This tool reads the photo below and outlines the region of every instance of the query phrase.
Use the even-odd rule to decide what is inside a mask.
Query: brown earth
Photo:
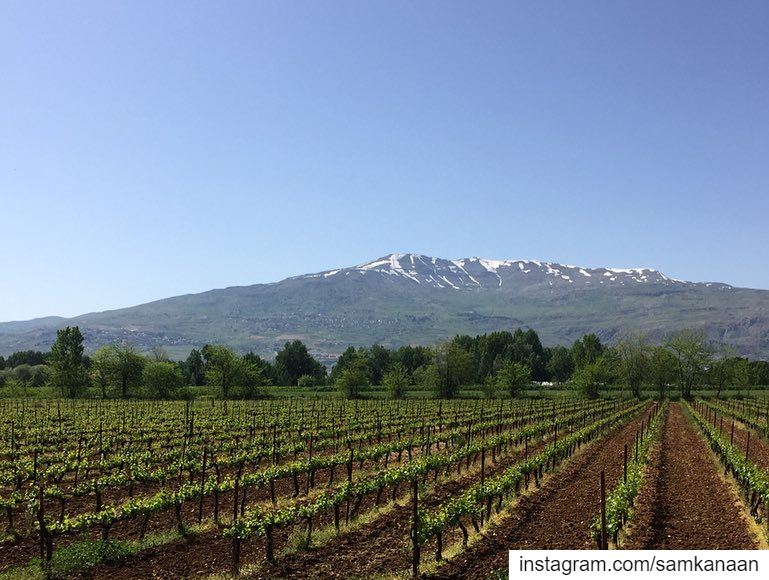
[[[350,578],[349,562],[359,554],[366,554],[365,558],[355,562],[355,577],[368,577],[389,572],[402,572],[411,566],[411,551],[410,534],[412,519],[410,505],[396,505],[392,511],[380,517],[358,530],[337,537],[321,547],[288,555],[272,566],[265,566],[255,578]],[[421,509],[435,509],[450,498],[460,494],[471,485],[479,482],[479,469],[471,469],[459,478],[437,484],[420,503]],[[489,477],[499,474],[524,458],[525,452],[520,447],[492,464],[488,455],[485,473]],[[544,440],[529,444],[529,454],[538,453],[544,446]]]
[[[600,505],[599,473],[605,471],[607,484],[611,487],[622,474],[624,443],[632,444],[643,420],[647,420],[647,412],[619,427],[583,452],[564,469],[551,477],[537,493],[523,497],[510,515],[485,532],[479,541],[439,569],[434,578],[487,578],[493,571],[508,567],[508,549],[590,549],[596,547],[589,535],[589,526]]]
[[[626,547],[637,549],[755,549],[759,547],[743,515],[744,509],[735,491],[723,477],[708,446],[693,424],[685,415],[681,404],[672,402],[663,430],[662,444],[655,469],[658,473],[657,479],[641,490],[637,503],[636,517],[638,521]]]

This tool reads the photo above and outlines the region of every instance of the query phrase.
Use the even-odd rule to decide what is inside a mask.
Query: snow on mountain
[[[384,275],[403,279],[415,284],[457,290],[465,289],[502,287],[506,284],[523,284],[572,285],[581,287],[600,286],[622,286],[628,284],[648,284],[679,285],[691,283],[671,278],[654,269],[648,268],[591,268],[525,259],[507,260],[498,260],[476,257],[450,260],[422,255],[393,253],[369,262],[348,268],[343,268],[297,277],[302,278],[327,278],[340,275],[349,276]]]

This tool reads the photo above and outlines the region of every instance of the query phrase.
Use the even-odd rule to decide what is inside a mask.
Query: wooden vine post
[[[601,510],[601,550],[608,550],[607,528],[606,521],[606,498],[605,475],[603,469],[600,473],[600,488]]]
[[[628,446],[626,442],[624,445],[623,467],[623,481],[626,485],[627,481],[627,470],[628,450]]]
[[[412,517],[413,521],[412,526],[412,576],[417,577],[419,573],[420,557],[419,530],[418,494],[418,479],[416,478],[412,480]]]
[[[747,461],[749,459],[750,443],[750,439],[751,433],[748,429],[747,434],[746,449],[745,453],[746,459]]]

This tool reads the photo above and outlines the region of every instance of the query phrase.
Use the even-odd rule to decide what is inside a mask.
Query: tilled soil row
[[[747,449],[749,460],[753,462],[762,469],[769,472],[769,442],[754,431],[756,430],[750,430],[750,437],[749,450],[747,444],[749,429],[743,424],[736,420],[734,428],[734,445],[744,453]],[[726,417],[724,418],[722,434],[726,437],[731,437],[731,420],[727,421]],[[718,426],[721,428],[719,421]]]
[[[396,505],[394,509],[358,530],[344,534],[331,540],[330,544],[307,551],[293,553],[280,559],[275,565],[259,573],[257,577],[350,577],[350,553],[367,554],[367,561],[356,563],[356,575],[360,575],[359,569],[362,565],[374,573],[389,566],[396,570],[404,562],[408,565],[409,552],[400,550],[407,545],[411,521],[409,508]],[[113,564],[100,565],[82,573],[79,578],[184,578],[228,572],[231,561],[231,542],[221,537],[221,533],[213,531],[199,536],[151,549]],[[477,479],[477,471],[473,471],[459,479],[437,484],[430,496],[425,498],[426,505],[434,505],[459,492]],[[264,562],[264,538],[254,538],[242,544],[241,562],[245,567],[250,563]],[[492,465],[487,464],[487,473],[491,475],[505,469],[523,457],[523,450],[517,450],[507,454]],[[274,533],[276,550],[285,544],[292,529],[279,529]],[[374,497],[368,497],[361,506],[360,514],[374,507]],[[544,446],[544,442],[529,445],[529,453],[533,453]],[[398,494],[399,498],[409,493],[408,485],[402,485]],[[332,514],[328,514],[328,521],[316,522],[316,526],[333,523]],[[337,550],[346,550],[347,555],[340,559],[333,553]],[[369,550],[360,547],[367,537]],[[390,537],[393,543],[387,543]]]
[[[589,523],[600,508],[599,472],[604,469],[609,486],[617,481],[622,472],[624,445],[633,443],[642,421],[649,417],[646,411],[592,444],[562,470],[553,475],[537,493],[522,498],[511,514],[483,534],[482,539],[439,569],[433,578],[486,578],[494,571],[508,566],[508,549],[589,549],[595,547],[589,535]]]
[[[231,542],[221,537],[221,532],[209,531],[199,535],[147,550],[114,564],[99,565],[80,574],[80,578],[129,578],[144,577],[185,578],[229,571],[231,561]],[[264,538],[254,538],[243,543],[241,560],[244,565],[253,562],[264,560]],[[491,474],[522,458],[523,451],[506,454],[492,466],[487,456],[487,473]],[[285,545],[294,529],[278,529],[274,534],[276,550]],[[446,497],[457,492],[457,485],[468,485],[455,481],[449,481],[438,486],[447,486],[441,497]],[[358,513],[364,513],[375,506],[373,495],[363,500]],[[327,518],[316,521],[316,527],[333,524],[333,514],[328,514]],[[530,443],[529,452],[534,452],[545,443]],[[398,498],[408,493],[408,485],[403,485],[398,491]],[[226,514],[231,501],[227,501],[223,499],[222,505]],[[172,518],[168,520],[166,529],[172,528]],[[357,531],[347,535],[357,538]]]
[[[152,514],[146,523],[139,517],[116,523],[110,531],[110,539],[135,540],[140,538],[142,527],[146,535],[174,529],[176,525],[175,511],[172,507],[167,510]],[[7,541],[0,544],[0,571],[26,564],[30,559],[39,555],[39,537],[35,534],[16,541]],[[57,549],[86,538],[97,539],[101,537],[99,527],[95,526],[91,531],[73,536],[68,535],[57,537],[54,544]],[[280,502],[291,497],[295,489],[292,477],[285,477],[276,480],[275,487],[276,496]],[[246,492],[246,505],[251,506],[258,503],[268,503],[270,499],[270,490],[266,488],[249,488]],[[182,520],[187,524],[197,523],[199,500],[192,500],[181,505]],[[363,477],[371,471],[382,468],[381,461],[366,461],[362,468],[357,461],[354,465],[354,478]],[[311,494],[317,493],[328,484],[330,469],[319,469],[315,474],[315,486],[309,489]],[[220,497],[220,511],[226,518],[232,511],[233,492],[223,492]],[[211,519],[214,509],[214,497],[209,494],[204,499],[204,521]],[[297,477],[301,496],[303,496],[307,485],[308,474],[302,474]],[[346,466],[334,466],[335,481],[346,478]],[[417,458],[422,452],[419,448],[411,451],[411,458]],[[397,453],[393,453],[390,463],[397,464]],[[83,506],[82,512],[93,511],[93,506]],[[409,461],[407,452],[402,454],[403,463]],[[159,484],[153,484],[155,491],[159,491],[163,487]],[[77,510],[71,513],[82,513]],[[51,512],[58,513],[58,509]]]
[[[280,559],[274,566],[265,566],[255,578],[350,578],[349,563],[359,554],[367,554],[366,559],[355,561],[355,577],[365,577],[392,572],[403,572],[411,566],[411,545],[410,534],[412,522],[411,505],[396,505],[393,510],[356,531],[336,537],[322,547],[292,554]],[[420,509],[434,509],[449,499],[460,494],[469,487],[479,481],[479,469],[474,469],[458,478],[437,484],[420,502]],[[494,477],[524,459],[526,452],[522,449],[517,449],[492,465],[487,457],[486,477]],[[529,456],[537,453],[546,446],[544,440],[529,445]]]
[[[636,549],[757,549],[759,545],[751,532],[740,500],[733,488],[721,476],[717,465],[707,443],[684,413],[680,403],[672,403],[665,421],[660,451],[650,473],[657,474],[656,479],[650,477],[639,493],[636,504],[635,523],[626,547]]]

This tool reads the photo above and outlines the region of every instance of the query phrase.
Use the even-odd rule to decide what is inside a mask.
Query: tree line
[[[590,398],[609,385],[620,385],[638,398],[643,388],[656,390],[661,398],[673,385],[687,398],[697,386],[708,385],[719,393],[729,386],[745,387],[769,384],[769,363],[736,356],[732,351],[715,349],[702,333],[686,330],[673,334],[662,344],[652,344],[640,336],[627,336],[612,346],[604,345],[596,334],[590,332],[569,346],[543,346],[535,330],[498,331],[476,336],[460,335],[434,346],[403,346],[392,350],[378,344],[370,347],[350,347],[342,353],[329,373],[300,340],[288,341],[271,362],[252,352],[242,355],[224,345],[208,345],[192,350],[185,360],[172,362],[161,347],[143,355],[127,342],[103,346],[88,357],[84,352],[82,335],[78,327],[68,327],[57,332],[57,339],[50,352],[22,351],[0,359],[0,384],[11,381],[32,386],[51,385],[66,397],[81,397],[90,386],[103,397],[182,398],[191,394],[186,386],[209,386],[224,398],[257,398],[265,395],[265,386],[274,385],[308,388],[332,384],[349,398],[359,397],[367,385],[383,386],[392,398],[402,398],[409,388],[429,389],[442,398],[454,398],[462,387],[479,385],[486,396],[492,397],[501,391],[514,398],[533,383],[569,384]]]

